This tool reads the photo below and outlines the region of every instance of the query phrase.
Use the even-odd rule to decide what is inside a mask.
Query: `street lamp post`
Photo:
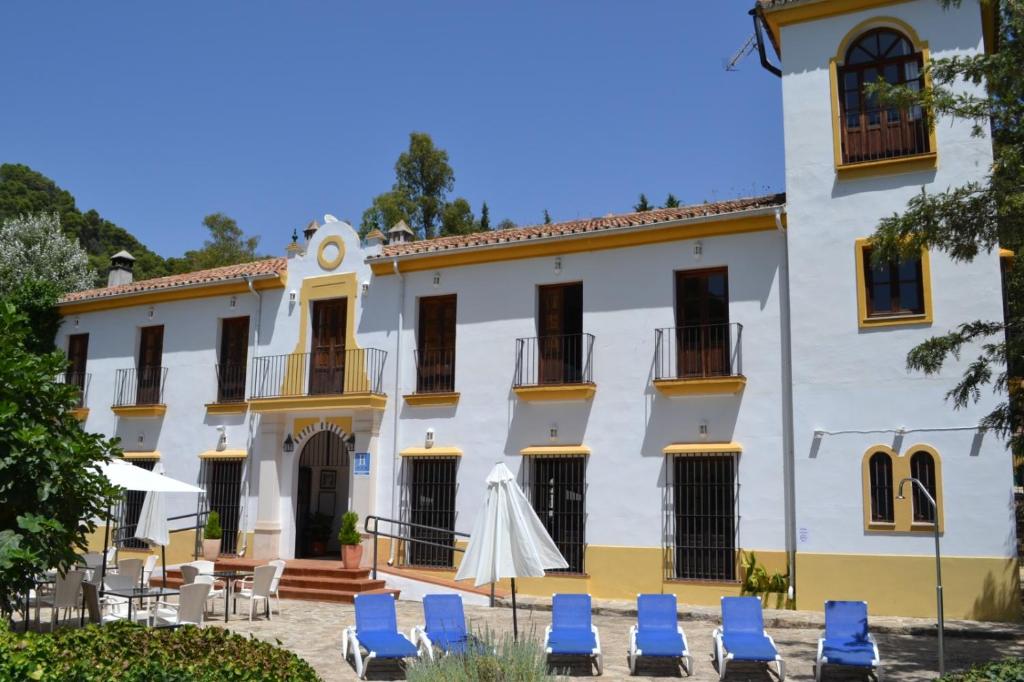
[[[944,653],[944,622],[943,591],[941,573],[940,533],[938,520],[939,514],[936,500],[929,492],[924,484],[916,478],[908,477],[900,479],[897,498],[901,500],[905,499],[903,492],[905,483],[909,482],[918,489],[921,494],[927,499],[934,509],[934,532],[936,567],[936,588],[937,610],[938,642],[938,664],[940,677],[945,674]]]

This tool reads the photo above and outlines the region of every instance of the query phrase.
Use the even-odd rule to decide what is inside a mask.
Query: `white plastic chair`
[[[269,595],[276,599],[278,613],[281,613],[279,590],[280,581],[286,566],[286,561],[279,559],[268,561],[268,565],[274,566],[276,570],[275,574],[269,589]],[[253,586],[254,577],[248,577],[238,580],[236,584],[242,589],[252,590]]]
[[[255,604],[259,601],[265,601],[268,620],[271,620],[270,597],[270,588],[277,571],[277,566],[268,564],[255,567],[252,583],[243,584],[237,593],[237,596],[249,599],[250,603],[249,614],[249,620],[252,621]]]
[[[126,618],[126,600],[107,597],[99,598],[98,584],[90,581],[83,581],[82,586],[87,615],[90,623],[99,624],[106,624],[122,620]],[[145,621],[148,617],[148,612],[140,610],[141,611],[133,611],[133,618],[137,621]],[[108,614],[103,611],[113,606],[117,606],[125,615],[120,615],[112,608]]]
[[[130,590],[138,587],[138,581],[130,575],[114,574],[109,574],[104,581],[105,591],[114,591]],[[111,595],[105,595],[102,599],[102,606],[109,609],[111,615],[118,619],[126,619],[128,615],[128,598]],[[138,610],[133,609],[133,620],[145,619],[149,615],[141,606]]]
[[[95,579],[96,575],[102,567],[102,552],[87,552],[81,556],[84,563],[84,569],[86,573],[85,580],[91,580]]]
[[[208,604],[219,598],[227,599],[226,587],[224,583],[215,579],[212,575],[200,574],[195,577],[193,584],[208,584],[210,587],[206,603]]]
[[[205,607],[210,587],[208,583],[196,583],[189,585],[183,585],[180,590],[179,600],[177,604],[161,601],[157,602],[157,606],[154,613],[154,625],[161,626],[192,625],[203,626]]]
[[[70,614],[71,609],[79,609],[81,605],[80,598],[80,591],[86,572],[82,570],[71,570],[64,576],[57,576],[54,592],[48,595],[37,595],[35,600],[36,608],[36,622],[40,623],[40,610],[43,605],[51,609],[50,627],[51,633],[54,629],[55,622],[58,618],[58,612],[63,609],[67,618]]]
[[[148,587],[158,558],[155,554],[153,555],[149,555],[146,559],[142,571],[142,583],[144,587]]]
[[[193,565],[189,564],[181,565],[180,570],[182,577],[182,585],[186,585],[193,584],[196,580],[196,578],[200,573],[199,569]]]
[[[139,586],[142,578],[143,564],[142,559],[123,559],[118,562],[118,575],[127,576],[131,576],[134,580],[136,586]]]
[[[206,560],[195,560],[187,564],[196,567],[199,571],[200,574],[211,574],[215,571],[215,566],[214,562]]]

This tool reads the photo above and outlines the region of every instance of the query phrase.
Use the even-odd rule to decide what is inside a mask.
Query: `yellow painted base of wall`
[[[931,618],[936,615],[935,558],[928,556],[813,554],[797,553],[797,608],[809,610],[822,610],[825,600],[866,600],[872,615],[892,615]],[[1016,559],[993,557],[947,557],[942,562],[945,618],[996,621],[1018,621],[1021,616],[1018,563]]]
[[[195,530],[188,530],[170,534],[170,543],[165,549],[167,565],[172,565],[190,562],[194,560],[194,548]],[[134,558],[144,558],[152,554],[159,558],[161,554],[159,546],[155,550],[122,548],[118,552],[119,559]],[[104,541],[104,526],[100,525],[95,532],[88,537],[88,550],[99,552],[103,551]],[[247,536],[246,551],[245,558],[252,558],[253,533],[249,532]]]
[[[826,600],[867,600],[870,614],[931,618],[935,615],[934,558],[927,556],[818,554],[797,553],[797,588],[795,609],[822,612]],[[634,599],[638,593],[674,593],[682,604],[717,606],[721,597],[740,595],[740,582],[663,580],[663,549],[659,547],[624,547],[591,545],[586,548],[585,575],[552,574],[543,578],[517,578],[517,593],[544,597],[556,593],[588,593],[597,599]],[[1018,564],[1015,559],[984,557],[950,557],[942,560],[946,618],[997,621],[1019,621],[1021,617]],[[786,552],[754,549],[757,559],[769,574],[786,571]],[[456,551],[454,570],[405,568],[410,572],[453,579],[462,555]],[[379,566],[388,560],[389,542],[381,539],[378,552]],[[782,598],[771,594],[767,607],[783,608]],[[509,591],[510,581],[502,581],[498,587]],[[401,557],[404,550],[400,542],[397,556]]]

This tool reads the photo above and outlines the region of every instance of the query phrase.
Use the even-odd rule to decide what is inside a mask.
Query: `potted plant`
[[[310,518],[308,524],[310,548],[310,554],[314,556],[321,556],[327,553],[326,547],[331,528],[332,520],[332,516],[322,513],[314,513]]]
[[[362,538],[357,529],[358,515],[355,511],[348,511],[343,515],[338,537],[341,548],[343,565],[347,569],[359,568],[363,553]]]
[[[220,553],[223,532],[220,522],[219,513],[215,511],[210,511],[203,532],[203,558],[209,561],[216,561]]]

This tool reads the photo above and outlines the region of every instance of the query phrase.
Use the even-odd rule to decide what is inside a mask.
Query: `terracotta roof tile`
[[[763,196],[653,210],[645,212],[620,214],[565,222],[445,237],[387,245],[376,259],[417,254],[425,254],[488,245],[520,242],[549,237],[598,232],[604,230],[642,226],[685,219],[713,216],[783,205],[785,201],[785,194],[773,194]]]
[[[279,275],[287,270],[287,262],[285,258],[271,258],[253,262],[138,281],[122,285],[72,292],[62,298],[60,303],[68,303],[127,295],[139,294],[153,291],[238,280],[248,276],[256,276]]]

